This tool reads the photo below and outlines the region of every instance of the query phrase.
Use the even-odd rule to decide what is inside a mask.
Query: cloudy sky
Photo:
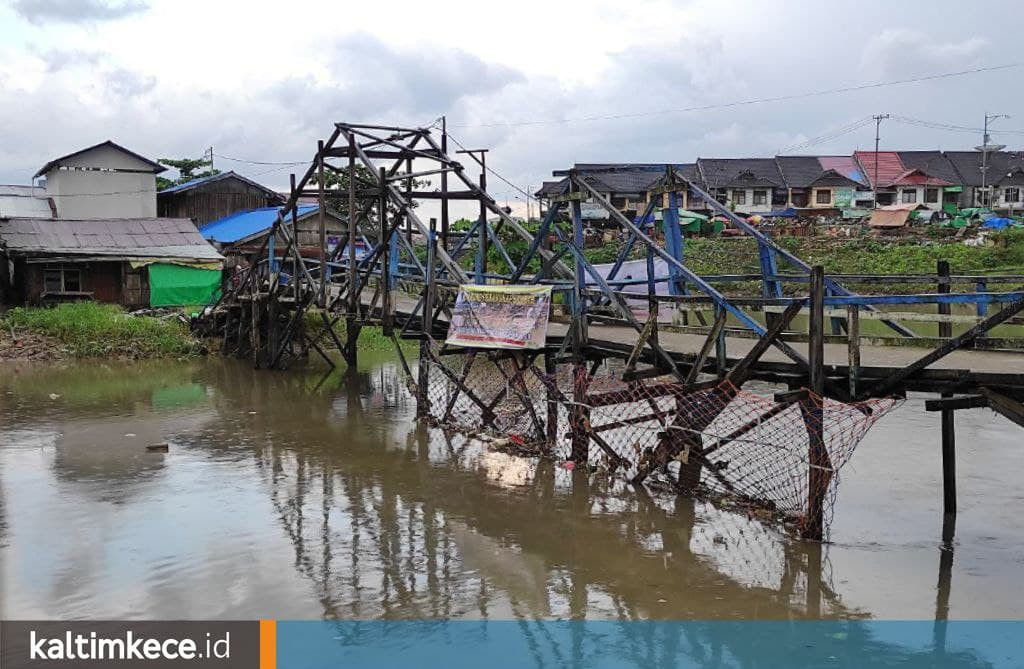
[[[933,126],[978,127],[985,112],[1015,115],[994,125],[1007,131],[994,137],[1016,149],[1024,143],[1024,66],[782,101],[726,106],[731,103],[788,96],[1007,65],[1023,60],[1016,45],[1024,14],[1020,1],[964,3],[686,1],[473,2],[225,2],[206,0],[0,0],[0,183],[26,183],[45,160],[109,138],[152,158],[197,156],[213,145],[219,168],[235,170],[273,186],[285,186],[291,167],[248,163],[303,160],[337,120],[425,125],[446,114],[452,135],[465,145],[491,147],[490,163],[514,184],[535,188],[553,169],[581,161],[692,161],[695,157],[844,152],[873,147],[874,124],[864,121],[877,112],[903,117],[883,123],[883,148],[969,148],[980,142],[979,133]],[[500,182],[491,192],[516,207],[523,198]],[[701,111],[666,111],[718,105]]]

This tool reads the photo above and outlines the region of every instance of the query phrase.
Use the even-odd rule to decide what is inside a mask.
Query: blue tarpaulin
[[[764,212],[756,212],[749,215],[758,215],[767,218],[775,218],[779,217],[784,218],[793,218],[797,217],[797,211],[793,207],[781,210],[775,210]]]
[[[983,227],[994,229],[1003,229],[1015,225],[1016,223],[1013,219],[1002,217],[990,217],[983,222]]]
[[[199,228],[200,233],[209,240],[221,243],[231,243],[239,241],[269,230],[276,219],[279,210],[276,206],[258,209],[241,211],[221,219],[205,224]],[[319,205],[303,205],[297,207],[299,218],[317,210]],[[291,220],[290,213],[286,219]]]

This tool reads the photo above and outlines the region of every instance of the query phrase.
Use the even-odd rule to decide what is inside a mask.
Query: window
[[[984,190],[980,188],[977,189],[975,193],[976,206],[986,207],[990,205],[990,199],[991,187]]]
[[[939,190],[936,188],[926,188],[924,194],[924,203],[937,203],[939,200]]]
[[[816,204],[823,205],[827,205],[831,203],[831,189],[820,189],[816,191],[815,200]]]
[[[767,205],[767,190],[753,190],[753,205]]]
[[[917,202],[917,190],[903,190],[901,193],[901,200],[903,204],[913,203]]]
[[[81,272],[77,269],[46,269],[44,272],[44,292],[49,293],[81,292]]]
[[[1004,202],[1019,202],[1021,199],[1020,195],[1021,189],[1018,187],[1010,187],[1004,189],[1003,194],[1003,198]]]
[[[732,199],[734,204],[741,205],[746,204],[746,190],[734,190]]]

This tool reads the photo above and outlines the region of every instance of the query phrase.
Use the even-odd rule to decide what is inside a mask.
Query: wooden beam
[[[979,408],[985,408],[989,406],[987,398],[982,395],[966,395],[958,397],[944,397],[940,399],[929,399],[925,401],[925,410],[929,412],[972,409]]]
[[[863,396],[881,396],[890,391],[910,376],[973,340],[997,325],[1017,314],[1024,308],[1024,300],[1018,300],[960,335],[951,339],[943,345],[939,347],[912,363],[895,372],[884,381],[870,388]]]

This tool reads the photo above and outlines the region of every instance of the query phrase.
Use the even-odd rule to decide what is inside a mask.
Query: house
[[[737,159],[699,158],[696,163],[700,179],[712,197],[736,210],[744,212],[761,211],[785,207],[788,200],[788,193],[784,179],[774,158],[741,158]]]
[[[198,231],[205,239],[213,243],[227,256],[229,266],[236,264],[239,257],[255,252],[279,215],[280,207],[266,207],[238,212],[201,226]],[[315,257],[319,254],[319,205],[303,205],[297,207],[298,218],[293,227],[296,232],[296,242],[300,251],[304,256]],[[325,217],[328,252],[332,252],[337,245],[342,244],[347,237],[347,223],[340,214],[328,208]],[[276,255],[284,252],[285,240],[279,232],[275,237]],[[292,223],[291,212],[285,219]]]
[[[787,189],[787,206],[799,209],[826,210],[840,210],[854,207],[858,199],[858,190],[863,189],[865,185],[861,180],[852,178],[850,170],[843,169],[847,166],[832,159],[842,157],[830,156],[825,157],[809,156],[777,156],[775,159]]]
[[[89,299],[120,304],[127,307],[199,305],[207,303],[219,287],[223,258],[197,231],[189,219],[125,218],[92,219],[11,218],[0,220],[0,283],[6,301],[29,304],[76,299]]]
[[[163,189],[156,194],[158,215],[162,217],[179,218],[191,218],[197,227],[241,211],[283,205],[286,199],[276,192],[232,171],[205,177],[199,178]]]
[[[1024,210],[1024,152],[1002,151],[989,151],[985,160],[981,151],[947,151],[945,154],[954,167],[963,186],[963,192],[960,202],[960,207],[989,206],[997,210],[1011,212]],[[985,174],[983,189],[983,174]]]
[[[34,178],[45,177],[45,195],[54,200],[58,218],[74,220],[124,218],[146,219],[157,217],[155,175],[166,170],[164,166],[108,140],[49,161],[35,174]]]
[[[923,204],[927,209],[938,210],[942,208],[944,189],[957,185],[953,182],[936,175],[941,171],[949,174],[939,154],[939,159],[928,159],[927,154],[936,152],[904,152],[890,151],[880,152],[856,151],[854,156],[867,178],[876,195],[878,205],[885,206],[896,204]],[[902,153],[906,153],[910,164],[903,162]]]

